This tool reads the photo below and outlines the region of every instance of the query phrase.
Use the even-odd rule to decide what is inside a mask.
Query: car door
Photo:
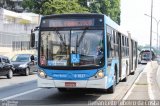
[[[10,64],[8,59],[3,57],[2,56],[2,60],[3,70],[6,71],[10,70],[10,65],[8,64]]]
[[[3,69],[3,65],[1,57],[0,58],[0,71],[4,70]]]

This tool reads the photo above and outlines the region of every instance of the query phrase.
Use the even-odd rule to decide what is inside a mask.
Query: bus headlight
[[[103,70],[99,70],[95,75],[90,78],[91,79],[100,79],[104,77],[104,71]]]
[[[52,77],[47,76],[43,70],[38,70],[38,76],[41,78],[46,79],[50,79],[51,81]]]
[[[41,78],[46,78],[46,75],[43,70],[38,70],[38,76]]]
[[[104,77],[104,73],[101,69],[97,74],[97,77],[102,78]]]

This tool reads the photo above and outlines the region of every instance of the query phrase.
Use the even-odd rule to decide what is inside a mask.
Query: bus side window
[[[107,35],[107,56],[109,59],[110,55],[110,37],[109,36],[111,35]]]

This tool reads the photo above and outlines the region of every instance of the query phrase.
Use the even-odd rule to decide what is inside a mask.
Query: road
[[[139,65],[137,70],[136,71],[135,75],[130,75],[128,78],[127,82],[121,82],[116,86],[115,93],[113,94],[107,94],[99,90],[87,89],[89,90],[81,90],[69,91],[66,93],[61,93],[55,88],[47,89],[37,88],[36,81],[36,75],[26,76],[28,77],[22,76],[24,77],[19,76],[15,76],[13,80],[16,80],[13,82],[17,82],[17,84],[7,85],[3,86],[3,83],[2,86],[4,87],[0,87],[0,100],[6,101],[7,100],[12,100],[13,103],[13,99],[15,101],[20,100],[22,101],[18,101],[18,106],[22,105],[21,103],[29,105],[30,104],[34,104],[38,105],[40,104],[47,105],[45,104],[52,105],[50,104],[61,105],[66,105],[64,106],[70,105],[68,106],[75,105],[86,105],[90,104],[91,105],[94,101],[99,100],[123,100],[127,93],[130,89],[137,78],[142,71],[144,69],[145,65]],[[0,83],[4,81],[2,80],[7,80],[9,79],[1,78],[0,79]]]

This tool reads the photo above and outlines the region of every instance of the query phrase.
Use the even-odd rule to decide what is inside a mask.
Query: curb
[[[159,91],[160,89],[160,82],[158,80],[158,75],[160,75],[160,66],[159,66],[156,73],[156,80],[158,85]],[[158,84],[158,82],[159,82],[159,83]]]

